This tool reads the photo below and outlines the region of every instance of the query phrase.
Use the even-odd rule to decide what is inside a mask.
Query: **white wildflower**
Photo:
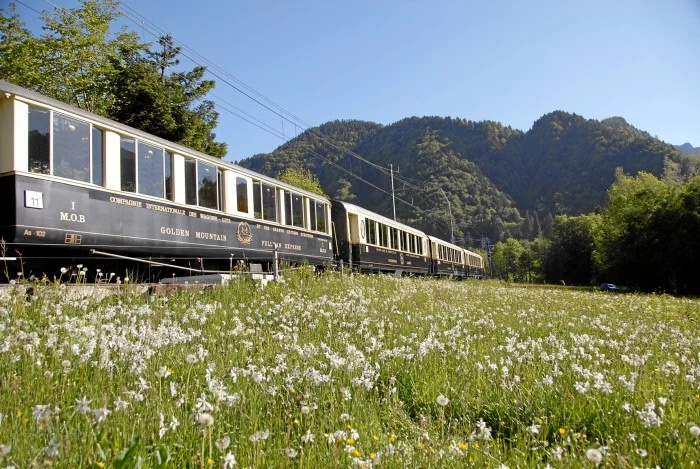
[[[76,405],[76,412],[80,414],[84,414],[88,413],[92,410],[91,409],[89,405],[92,401],[93,400],[87,400],[85,396],[81,399],[75,399]]]
[[[307,444],[313,442],[314,442],[315,438],[314,434],[312,433],[310,429],[308,429],[305,435],[301,436],[301,439],[302,443]]]
[[[229,469],[234,467],[237,463],[237,462],[234,455],[233,454],[229,452],[222,459],[222,468],[225,469]]]
[[[531,426],[527,427],[527,431],[533,435],[535,435],[539,434],[541,426],[533,423]]]
[[[101,424],[105,421],[107,417],[111,412],[108,408],[104,407],[102,408],[98,408],[93,411],[93,415],[94,419],[97,424]]]
[[[445,396],[441,394],[436,398],[436,403],[440,406],[445,406],[449,403],[449,399]]]

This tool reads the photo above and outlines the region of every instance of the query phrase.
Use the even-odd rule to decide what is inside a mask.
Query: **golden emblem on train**
[[[241,222],[238,226],[237,231],[237,238],[241,244],[250,244],[252,240],[253,235],[252,234],[252,230],[249,225],[249,224],[245,222]]]

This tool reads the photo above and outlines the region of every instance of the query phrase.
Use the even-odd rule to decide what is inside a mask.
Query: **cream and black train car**
[[[466,253],[464,249],[456,245],[431,236],[429,239],[431,262],[431,274],[438,276],[443,276],[452,277],[460,279],[467,277],[468,271],[466,261]]]
[[[275,250],[280,259],[321,265],[333,260],[330,201],[326,199],[275,180],[5,82],[0,80],[0,196],[4,207],[0,219],[0,235],[4,243],[3,258],[21,257],[24,269],[35,267],[34,274],[41,275],[42,264],[48,261],[99,266],[105,260],[93,257],[95,251],[138,258],[160,259],[165,263],[225,270],[241,261],[271,262]]]
[[[347,202],[332,200],[332,218],[335,229],[337,256],[344,264],[358,270],[385,272],[393,272],[398,275],[407,274],[426,275],[430,273],[430,259],[427,235],[421,231],[382,216]]]

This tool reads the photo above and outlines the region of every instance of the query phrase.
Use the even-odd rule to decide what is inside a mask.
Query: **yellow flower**
[[[395,435],[392,434],[390,438],[389,438],[392,443],[396,442],[396,438],[397,439]]]
[[[300,423],[300,421],[299,420],[295,418],[293,422],[294,424],[299,425]]]
[[[466,450],[468,449],[468,444],[460,441],[461,442],[458,442],[457,446],[459,449]]]
[[[370,457],[372,460],[376,459],[377,455],[376,453],[372,452],[371,454],[370,452]]]
[[[376,435],[373,435],[373,437],[374,441],[378,441],[379,439],[380,438]]]
[[[350,454],[354,457],[360,457],[361,455],[361,453],[355,447],[351,452]]]
[[[348,445],[352,445],[356,442],[355,441],[353,438],[348,438],[347,437],[346,442]]]
[[[101,468],[101,469],[105,467],[105,463],[101,461],[97,461],[95,464],[100,468]]]
[[[561,435],[565,435],[566,433],[566,429],[564,427],[560,427],[559,430],[559,432]]]
[[[208,458],[207,463],[210,467],[211,466],[215,464],[215,460],[211,458]]]

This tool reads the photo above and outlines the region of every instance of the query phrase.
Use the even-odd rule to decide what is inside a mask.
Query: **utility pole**
[[[393,209],[393,218],[395,222],[396,220],[396,211],[395,198],[394,189],[393,168],[393,164],[390,164],[391,184],[392,197]],[[397,171],[398,173],[398,168]]]
[[[453,219],[451,209],[451,204],[444,191],[440,186],[440,189],[448,205],[449,212],[450,216],[451,236],[451,243],[454,244],[454,238]]]

